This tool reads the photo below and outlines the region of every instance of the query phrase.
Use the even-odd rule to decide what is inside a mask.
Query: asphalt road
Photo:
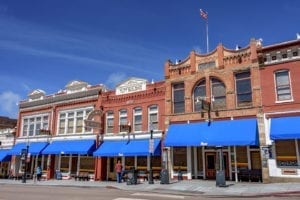
[[[232,199],[236,200],[243,199],[254,199],[253,197],[228,197],[230,196],[219,197],[205,196],[197,194],[178,194],[163,192],[156,192],[127,191],[111,188],[80,187],[66,187],[50,186],[28,185],[16,185],[2,184],[0,187],[0,200],[91,200],[95,199],[100,200],[178,200],[182,199],[184,200],[221,199]],[[270,200],[278,199],[283,200],[288,200],[299,199],[298,195],[294,196],[292,195],[290,196],[280,196],[256,197],[255,199]]]

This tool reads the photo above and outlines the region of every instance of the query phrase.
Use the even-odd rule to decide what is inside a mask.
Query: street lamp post
[[[154,145],[153,141],[154,143],[153,138],[153,127],[151,122],[150,124],[150,138],[149,145],[150,155],[149,172],[149,182],[147,183],[152,184],[154,184],[153,179],[152,161],[152,158],[154,149],[153,145],[154,147],[153,143]]]
[[[26,183],[27,169],[27,163],[29,146],[27,143],[26,148],[27,149],[22,149],[21,155],[21,159],[23,162],[23,168],[24,172],[22,178],[22,183]]]

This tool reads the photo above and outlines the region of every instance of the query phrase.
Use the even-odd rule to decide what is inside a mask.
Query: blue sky
[[[27,98],[28,93],[36,89],[42,89],[48,94],[52,94],[64,88],[67,83],[72,80],[83,80],[93,85],[102,83],[111,88],[122,81],[130,77],[138,77],[156,81],[164,79],[164,64],[166,60],[186,59],[192,49],[204,54],[206,51],[205,21],[200,17],[199,11],[200,8],[208,12],[209,34],[209,46],[211,51],[221,42],[228,48],[234,49],[236,45],[243,46],[248,45],[251,38],[263,38],[263,45],[296,39],[296,33],[300,31],[300,0],[294,0],[253,0],[249,1],[235,0],[133,0],[0,0],[0,116],[17,117],[18,108],[17,103],[22,100]]]

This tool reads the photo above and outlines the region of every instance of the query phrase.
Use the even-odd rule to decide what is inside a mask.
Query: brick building
[[[165,101],[165,87],[164,82],[160,82],[150,83],[144,79],[132,77],[118,85],[115,90],[104,92],[101,95],[99,102],[103,110],[103,127],[102,144],[94,153],[99,163],[97,171],[102,172],[95,178],[102,180],[115,180],[115,171],[114,167],[118,159],[121,160],[125,171],[134,168],[140,171],[141,176],[146,174],[152,167],[155,178],[158,176],[161,169],[161,139],[165,129],[164,125]],[[150,143],[151,134],[153,139],[153,148]],[[149,155],[152,147],[153,157]]]
[[[299,77],[300,73],[300,41],[298,38],[297,40],[287,41],[263,47],[259,50],[261,80],[262,102],[265,123],[266,137],[265,149],[268,149],[265,155],[264,159],[267,165],[269,180],[274,182],[281,181],[299,181],[300,175],[299,164],[300,166],[300,130],[299,126],[300,120],[300,81]]]
[[[251,170],[258,175],[254,178],[260,179],[262,169],[260,155],[259,144],[264,137],[258,137],[264,135],[261,104],[260,74],[257,53],[257,48],[261,45],[259,41],[252,39],[247,47],[234,50],[227,49],[221,44],[213,51],[207,54],[199,54],[193,51],[190,54],[187,58],[176,63],[170,61],[166,61],[165,68],[166,100],[166,120],[165,122],[168,126],[164,145],[169,148],[169,168],[172,179],[182,173],[184,178],[189,179],[194,178],[215,179],[217,171],[223,171],[227,180],[237,179],[238,171],[244,169]]]
[[[82,169],[93,174],[95,170],[95,162],[92,153],[96,147],[97,132],[89,128],[84,128],[84,121],[91,112],[97,108],[97,103],[99,99],[99,94],[106,89],[104,85],[98,85],[92,86],[85,82],[81,81],[71,81],[66,86],[66,88],[53,95],[45,95],[45,92],[41,90],[35,90],[28,95],[28,99],[20,102],[19,107],[19,113],[16,142],[10,153],[13,157],[12,169],[14,176],[19,177],[25,168],[28,176],[34,175],[34,170],[37,165],[41,165],[45,178],[55,178],[55,170],[59,170],[65,178],[69,178],[72,174],[76,174]],[[28,151],[28,155],[26,159],[22,159],[24,149]]]
[[[13,146],[15,137],[16,131],[17,120],[6,117],[0,116],[0,178],[4,178],[8,177],[9,173],[10,163],[11,157],[8,153],[9,151],[12,147]]]

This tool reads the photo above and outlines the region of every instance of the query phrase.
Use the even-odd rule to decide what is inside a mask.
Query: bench
[[[79,180],[80,181],[89,181],[90,177],[88,172],[79,172],[78,175],[75,176],[75,181]]]

